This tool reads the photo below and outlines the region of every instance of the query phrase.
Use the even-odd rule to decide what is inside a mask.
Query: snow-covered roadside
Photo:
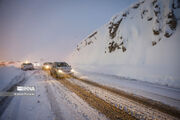
[[[13,66],[3,66],[5,67],[0,67],[0,92],[1,90],[5,90],[9,87],[7,86],[11,86],[16,83],[20,81],[21,79],[22,81],[22,76],[20,75],[25,74],[23,73],[25,72],[20,69]]]
[[[174,117],[170,115],[169,115],[157,110],[142,104],[137,102],[138,101],[131,100],[127,98],[114,93],[96,86],[94,86],[72,78],[71,78],[67,80],[70,81],[70,82],[78,85],[84,88],[94,94],[100,98],[113,105],[120,109],[125,111],[134,116],[138,119],[155,119],[166,120],[166,119],[170,120],[174,120],[179,119]]]
[[[139,0],[131,6],[115,15],[111,19],[108,23],[97,29],[91,34],[81,41],[74,50],[71,55],[68,56],[66,61],[68,61],[71,65],[75,65],[82,69],[86,70],[97,71],[105,73],[110,73],[116,75],[151,83],[174,87],[180,89],[180,55],[179,53],[180,49],[179,44],[180,46],[180,17],[180,12],[179,0]]]
[[[26,77],[29,78],[25,84],[23,85],[28,86],[35,86],[36,88],[36,95],[34,96],[15,96],[12,100],[8,107],[6,109],[4,113],[1,117],[2,120],[47,120],[54,119],[53,113],[51,112],[51,108],[46,95],[45,93],[46,91],[42,83],[43,79],[43,77],[42,76],[37,74],[39,72],[35,71],[29,71],[27,72],[26,73]]]
[[[37,70],[33,71],[26,71],[25,77],[28,79],[24,85],[27,86],[35,86],[36,90],[36,95],[34,96],[15,96],[11,101],[9,105],[8,105],[0,119],[3,120],[55,120],[53,119],[60,120],[93,120],[97,119],[102,120],[106,120],[106,117],[91,107],[74,93],[70,91],[62,85],[56,80],[49,76],[44,72],[40,70]]]
[[[86,70],[75,68],[75,75],[79,76],[79,77],[87,79],[98,83],[104,85],[116,88],[122,90],[126,92],[132,93],[136,95],[141,96],[152,99],[158,101],[162,102],[171,106],[178,107],[176,108],[180,109],[180,89],[176,88],[173,88],[165,86],[154,84],[146,82],[140,81],[133,79],[124,78],[122,77],[109,74],[104,74],[100,72],[102,71],[96,72],[90,72],[90,69]]]
[[[113,16],[108,23],[97,29],[80,42],[71,54],[66,59],[73,67],[76,70],[81,74],[78,75],[98,83],[112,87],[141,96],[142,96],[176,107],[180,110],[180,53],[179,55],[180,47],[180,33],[180,9],[180,0],[139,0],[139,1],[126,9]]]

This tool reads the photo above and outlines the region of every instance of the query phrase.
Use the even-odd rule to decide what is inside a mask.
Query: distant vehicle
[[[68,77],[68,76],[73,74],[73,70],[70,65],[69,65],[65,62],[54,62],[50,71],[50,74],[54,77],[59,78],[63,78]]]
[[[40,63],[36,62],[34,62],[33,65],[37,67],[41,66],[40,65]]]
[[[21,69],[24,70],[34,70],[34,67],[32,63],[22,63],[21,65]]]
[[[15,62],[13,61],[9,61],[8,64],[15,64]]]
[[[34,69],[41,69],[41,66],[39,62],[33,62]]]
[[[50,70],[52,67],[53,63],[51,62],[45,62],[42,67],[43,70]]]

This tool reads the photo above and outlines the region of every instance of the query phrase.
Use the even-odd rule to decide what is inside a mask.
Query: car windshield
[[[23,63],[23,65],[32,65],[32,63]]]
[[[50,63],[44,63],[44,65],[52,65],[52,63],[48,62]]]
[[[59,67],[68,67],[69,65],[67,63],[63,62],[61,63],[56,63],[56,66]]]

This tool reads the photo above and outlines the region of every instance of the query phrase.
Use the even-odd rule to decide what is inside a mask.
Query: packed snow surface
[[[16,96],[5,98],[7,100],[3,101],[0,101],[0,103],[3,102],[3,107],[5,104],[5,106],[4,110],[1,105],[0,107],[0,111],[3,113],[0,113],[0,120],[88,120],[96,120],[101,119],[105,120],[107,119],[104,115],[100,113],[95,109],[89,106],[87,103],[74,93],[69,90],[61,84],[55,79],[48,75],[48,74],[41,70],[36,70],[32,71],[27,71],[24,73],[24,83],[20,85],[27,86],[33,86],[36,88],[35,95],[33,96]],[[8,76],[8,73],[4,75]],[[13,86],[13,85],[9,83],[9,85]],[[9,68],[5,68],[3,69],[7,69]],[[13,70],[16,71],[16,69]],[[18,79],[20,78],[15,78]]]
[[[8,89],[8,86],[11,86],[16,83],[22,80],[22,75],[24,72],[20,69],[13,66],[4,67],[6,66],[2,67],[0,67],[0,90]]]
[[[178,88],[174,88],[157,84],[141,81],[135,79],[131,79],[114,75],[109,74],[101,73],[101,71],[96,71],[86,70],[79,69],[75,67],[74,69],[76,70],[75,75],[83,79],[86,79],[100,84],[118,89],[126,92],[131,93],[138,96],[142,96],[152,100],[159,101],[163,103],[177,108],[178,109],[180,109],[180,89]]]

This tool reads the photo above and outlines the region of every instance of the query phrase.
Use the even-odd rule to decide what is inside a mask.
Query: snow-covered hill
[[[78,44],[76,49],[69,58],[69,61],[80,68],[92,71],[105,73],[131,78],[164,85],[180,88],[180,34],[180,0],[141,0],[122,12],[116,15],[106,24],[92,33],[88,37]]]

